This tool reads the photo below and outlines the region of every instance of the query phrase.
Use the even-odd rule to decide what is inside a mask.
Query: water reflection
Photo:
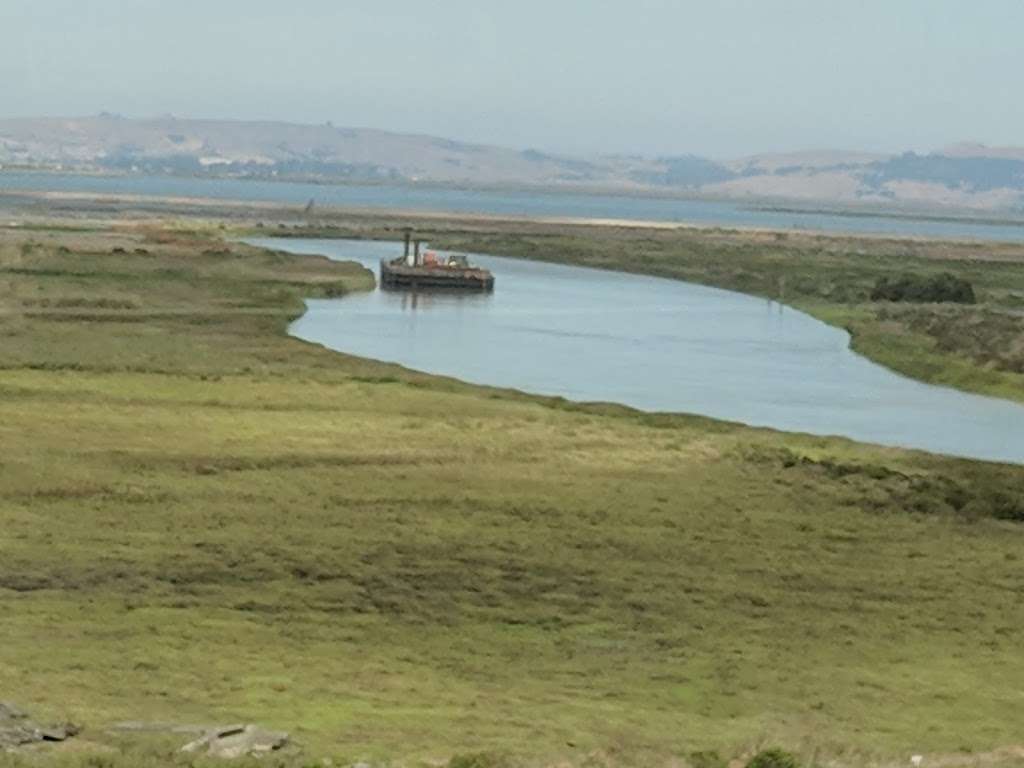
[[[392,298],[400,310],[414,312],[418,310],[425,311],[442,306],[449,307],[454,307],[484,303],[490,300],[494,294],[480,291],[459,291],[439,289],[432,290],[428,289],[405,290],[398,288],[378,289],[383,296]]]

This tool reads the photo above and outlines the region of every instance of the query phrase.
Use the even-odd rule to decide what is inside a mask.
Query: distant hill
[[[931,154],[884,155],[852,151],[820,151],[758,155],[723,162],[693,155],[652,157],[630,156],[569,157],[533,149],[513,149],[370,129],[266,122],[194,120],[169,117],[137,120],[107,114],[81,118],[36,118],[0,120],[0,166],[96,172],[151,173],[313,180],[341,182],[442,183],[488,186],[508,185],[683,194],[818,204],[853,204],[970,208],[992,211],[1024,212],[1024,148],[991,148],[975,144],[958,144]]]

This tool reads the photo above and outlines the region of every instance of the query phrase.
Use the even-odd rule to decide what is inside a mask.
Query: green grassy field
[[[585,406],[465,385],[335,353],[285,337],[304,296],[340,295],[369,286],[369,275],[356,267],[222,243],[215,229],[134,224],[109,231],[0,230],[0,691],[42,719],[70,718],[87,726],[80,739],[61,750],[0,757],[0,765],[134,766],[182,763],[168,738],[110,735],[108,725],[126,719],[184,723],[250,721],[290,731],[304,752],[287,763],[445,764],[453,755],[485,751],[527,765],[621,766],[699,764],[692,752],[713,750],[730,760],[772,743],[797,752],[810,765],[904,764],[913,752],[972,765],[972,754],[1018,743],[1022,705],[1024,470],[749,428],[688,416],[644,415],[613,406]]]

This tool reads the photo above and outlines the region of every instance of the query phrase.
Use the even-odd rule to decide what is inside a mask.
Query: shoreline
[[[401,217],[431,221],[461,220],[481,224],[485,223],[534,224],[558,226],[585,226],[659,230],[720,231],[772,235],[776,234],[833,237],[844,237],[921,242],[990,243],[1024,243],[1024,219],[1008,220],[894,212],[884,212],[779,206],[734,200],[718,200],[690,198],[699,202],[722,202],[734,204],[738,209],[855,219],[870,219],[961,224],[980,227],[1008,227],[1021,229],[1020,240],[910,233],[875,232],[846,229],[765,226],[641,218],[594,216],[543,216],[527,214],[476,212],[443,209],[404,208],[381,205],[345,205],[319,204],[310,212],[300,203],[213,197],[43,190],[31,188],[10,188],[0,190],[0,202],[70,203],[130,206],[180,206],[207,210],[240,211],[248,210],[282,214],[286,212],[304,221],[314,221],[347,216]]]
[[[749,429],[765,429],[787,434],[833,440],[838,439],[881,448],[922,452],[939,457],[1017,466],[1024,466],[1024,455],[1018,457],[989,455],[942,450],[911,442],[897,442],[833,431],[788,427],[767,420],[749,421],[734,415],[727,415],[677,408],[651,408],[615,399],[575,399],[563,394],[540,391],[529,386],[517,385],[512,388],[530,398],[561,398],[572,404],[583,407],[593,404],[611,405],[654,417],[663,416],[697,417],[740,426]],[[303,342],[315,344],[334,352],[388,365],[396,365],[418,374],[450,378],[468,386],[504,389],[509,386],[494,381],[468,380],[457,372],[424,369],[403,361],[382,358],[357,350],[341,348],[314,335],[301,335],[293,329],[310,311],[309,301],[320,297],[307,297],[304,301],[305,311],[290,322],[285,331],[288,336]],[[867,364],[884,368],[888,374],[906,382],[971,398],[979,398],[1005,406],[1024,407],[1022,403],[1010,399],[963,391],[949,386],[920,380],[878,363],[856,349],[853,334],[845,328],[829,323],[797,306],[786,304],[778,305],[845,335],[847,351]],[[286,243],[297,238],[280,237],[244,238],[238,241],[252,247],[275,250],[267,241],[280,240],[279,249],[294,256],[311,255],[309,251],[301,249],[292,250]],[[707,290],[720,291],[751,299],[761,298],[734,290],[642,273],[627,273],[637,278],[668,281]],[[331,300],[344,303],[349,296],[343,295]],[[586,270],[591,268],[566,264],[568,268]],[[500,258],[529,262],[525,259],[505,256]],[[339,260],[327,255],[332,261]],[[369,290],[379,290],[379,286]]]
[[[859,218],[884,218],[929,221],[943,221],[988,225],[1024,226],[1024,213],[1019,210],[905,202],[886,206],[877,203],[765,195],[736,196],[695,192],[684,188],[609,186],[581,184],[478,183],[454,181],[385,181],[332,179],[315,177],[256,177],[221,175],[196,175],[184,173],[134,173],[108,170],[74,169],[0,165],[0,180],[6,174],[32,176],[61,176],[106,179],[160,178],[180,181],[285,184],[301,184],[321,187],[453,191],[478,192],[488,194],[540,194],[556,196],[611,197],[638,200],[684,201],[729,204],[743,210]]]

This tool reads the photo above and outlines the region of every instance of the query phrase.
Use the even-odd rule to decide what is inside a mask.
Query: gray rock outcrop
[[[207,731],[201,736],[182,747],[181,752],[200,753],[214,757],[230,759],[245,756],[256,756],[281,749],[288,743],[289,733],[268,730],[249,724],[218,727]]]
[[[8,751],[31,744],[48,741],[55,742],[63,741],[76,735],[80,729],[71,723],[43,726],[33,721],[23,710],[8,702],[0,702],[0,750]]]

